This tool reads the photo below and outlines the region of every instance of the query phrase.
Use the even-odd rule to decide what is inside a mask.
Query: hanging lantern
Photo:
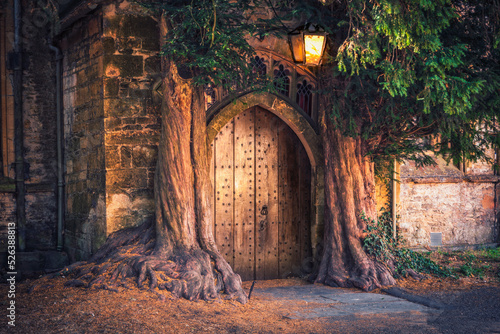
[[[288,34],[291,49],[294,60],[297,63],[310,66],[318,66],[321,62],[326,44],[326,32],[318,26],[309,23],[304,26],[298,27]]]

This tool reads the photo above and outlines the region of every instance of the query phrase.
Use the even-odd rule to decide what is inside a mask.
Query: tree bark
[[[341,129],[336,128],[327,115],[322,118],[322,137],[324,145],[325,155],[325,221],[323,253],[316,282],[338,287],[355,287],[368,291],[384,285],[391,285],[395,283],[390,270],[384,265],[369,257],[365,252],[362,245],[363,232],[366,227],[362,215],[369,219],[376,219],[375,187],[374,180],[374,165],[365,155],[362,137],[354,138],[343,136]]]
[[[181,287],[166,287],[172,290],[179,289],[184,290],[189,287],[186,297],[190,299],[211,299],[217,296],[216,282],[229,296],[234,297],[242,303],[246,302],[246,297],[241,287],[241,280],[218,251],[213,236],[212,226],[213,216],[211,205],[211,184],[209,174],[209,156],[207,139],[203,89],[180,77],[176,65],[165,60],[164,101],[162,120],[162,133],[160,141],[158,162],[156,176],[155,200],[156,204],[156,243],[154,253],[160,256],[178,257],[177,262],[186,262],[186,268],[179,269],[186,278]]]

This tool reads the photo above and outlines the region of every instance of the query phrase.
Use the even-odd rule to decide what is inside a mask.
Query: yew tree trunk
[[[369,219],[376,219],[375,187],[374,180],[374,165],[365,155],[363,138],[354,138],[343,136],[342,131],[334,126],[327,115],[322,122],[322,136],[324,145],[325,161],[325,208],[324,250],[316,282],[338,287],[355,287],[368,291],[384,285],[391,285],[395,282],[388,267],[374,260],[365,253],[362,244],[363,231],[366,227],[362,215]]]
[[[155,187],[156,214],[155,219],[156,240],[154,254],[171,259],[178,263],[177,270],[182,280],[172,281],[166,288],[189,299],[208,299],[215,298],[222,287],[230,297],[234,297],[241,302],[246,302],[246,297],[241,287],[241,279],[232,269],[217,249],[212,231],[211,184],[209,173],[209,156],[207,139],[203,89],[193,85],[191,81],[181,78],[177,66],[165,60],[164,101],[162,116],[162,132],[160,142]]]

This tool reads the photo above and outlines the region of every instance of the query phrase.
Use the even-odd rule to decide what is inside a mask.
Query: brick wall
[[[23,144],[25,170],[26,200],[25,210],[26,216],[26,251],[43,250],[53,250],[56,246],[56,188],[57,184],[56,145],[55,71],[54,53],[50,51],[47,37],[51,28],[38,3],[26,0],[22,2],[23,13],[22,22],[22,49],[23,73],[22,78],[23,88],[22,92],[23,128],[24,133]],[[5,234],[7,223],[16,221],[16,209],[12,145],[8,150],[7,160],[2,161],[7,164],[3,167],[5,177],[12,178],[0,180],[2,184],[0,188],[0,235]],[[12,144],[14,140],[14,135],[12,131],[14,110],[12,99],[12,81],[3,79],[2,93],[7,92],[8,96],[2,96],[2,116],[8,118],[6,123],[2,122],[5,138],[1,139]],[[6,44],[2,44],[2,52],[8,52],[13,47],[11,43],[13,39],[12,1],[6,1],[5,6],[6,19],[2,39]],[[5,238],[1,237],[0,252],[5,250]],[[13,72],[2,72],[2,75],[8,75]],[[7,60],[3,55],[2,60]]]
[[[15,213],[16,211],[15,204],[16,206],[15,196],[15,192],[0,192],[0,246],[0,253],[3,253],[7,252],[7,246],[8,237],[7,239],[8,231],[8,223],[12,222],[16,222],[16,217]],[[4,259],[0,259],[0,263],[4,264],[3,263]]]
[[[23,24],[24,41],[23,46],[23,96],[24,148],[26,191],[26,250],[50,250],[56,248],[57,204],[56,200],[57,174],[57,159],[56,106],[56,98],[55,55],[49,48],[48,36],[50,31],[50,23],[43,24],[43,19],[39,22],[42,11],[34,1],[23,1],[23,8],[24,17]]]

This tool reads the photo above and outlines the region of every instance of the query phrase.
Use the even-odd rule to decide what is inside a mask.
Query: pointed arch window
[[[290,71],[282,66],[284,65],[279,65],[279,67],[278,68],[274,70],[274,85],[279,93],[288,97],[289,96],[290,88]]]
[[[267,73],[267,67],[265,63],[264,58],[257,56],[256,56],[252,58],[251,62],[252,70],[252,74],[253,74],[258,77],[261,76],[265,76]]]
[[[312,93],[313,87],[307,80],[303,80],[302,82],[297,84],[297,87],[296,102],[303,111],[310,116],[311,116],[312,106]]]

